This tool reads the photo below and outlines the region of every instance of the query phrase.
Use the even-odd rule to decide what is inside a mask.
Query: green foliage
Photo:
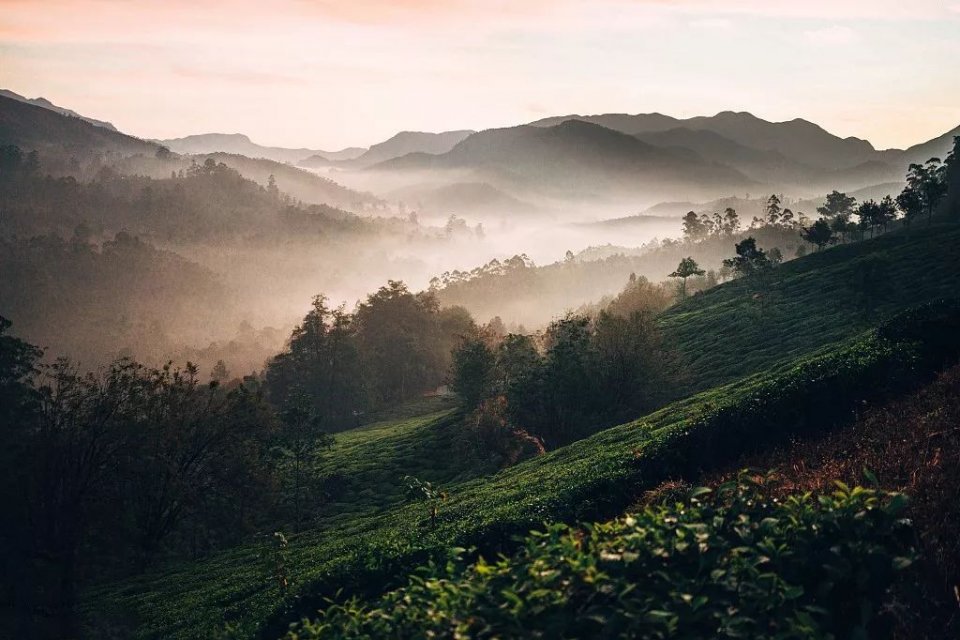
[[[443,381],[451,362],[451,349],[463,336],[476,334],[476,326],[468,313],[461,308],[439,309],[433,294],[413,294],[402,282],[390,281],[359,305],[352,315],[343,308],[329,309],[323,296],[315,296],[312,308],[292,334],[287,349],[269,362],[266,371],[266,387],[274,404],[283,408],[293,396],[306,399],[316,417],[326,430],[334,431],[356,426],[366,409],[400,404],[436,387]]]
[[[835,190],[827,195],[825,204],[817,209],[818,213],[822,216],[829,218],[848,216],[852,213],[857,199],[846,194]]]
[[[484,638],[509,637],[594,638],[775,638],[884,637],[886,633],[881,615],[887,589],[913,559],[910,528],[901,517],[905,497],[838,483],[834,493],[816,498],[806,493],[780,501],[768,498],[766,483],[742,474],[738,482],[719,487],[715,493],[706,488],[695,489],[683,503],[653,507],[611,522],[588,525],[582,530],[558,524],[528,536],[515,556],[465,565],[456,553],[445,563],[422,566],[408,584],[369,606],[356,598],[343,604],[331,603],[316,621],[307,621],[288,635],[289,640],[349,638]]]
[[[700,268],[696,261],[692,257],[688,257],[681,260],[676,270],[668,276],[672,278],[680,278],[682,282],[681,287],[681,298],[686,298],[686,279],[692,276],[700,276],[705,274],[704,270]]]
[[[608,429],[576,443],[516,465],[491,476],[460,482],[443,482],[452,492],[432,529],[421,504],[401,505],[345,521],[332,528],[302,534],[291,547],[292,562],[302,570],[298,591],[301,599],[292,612],[264,590],[262,574],[246,569],[251,550],[240,548],[202,563],[92,592],[87,604],[107,615],[111,608],[138,615],[137,637],[200,637],[230,621],[244,638],[258,633],[280,635],[291,618],[312,614],[341,589],[350,594],[376,595],[398,583],[390,581],[432,558],[443,558],[449,548],[475,546],[488,557],[512,547],[511,539],[549,521],[596,520],[614,516],[631,504],[635,496],[669,478],[692,476],[702,470],[731,464],[745,454],[801,434],[826,429],[848,420],[862,403],[887,398],[925,380],[947,359],[958,357],[958,312],[954,303],[915,311],[840,347],[675,403],[634,422]]]
[[[960,278],[960,263],[953,257],[960,242],[960,226],[945,224],[903,232],[895,231],[866,242],[837,246],[779,266],[771,277],[765,301],[753,299],[751,282],[736,280],[697,295],[668,309],[657,319],[666,341],[682,355],[688,376],[678,394],[709,388],[752,373],[781,365],[830,343],[844,340],[907,308],[938,298],[955,296]],[[859,260],[872,256],[888,266],[877,288],[872,309],[867,315],[857,273],[861,268]]]
[[[749,237],[735,245],[736,256],[724,260],[724,265],[732,269],[734,273],[742,277],[748,277],[761,278],[772,266],[769,258],[764,250],[758,247],[755,238]]]
[[[947,165],[942,164],[940,159],[932,158],[923,164],[910,164],[906,179],[907,185],[898,197],[897,202],[903,211],[908,221],[912,220],[922,214],[926,214],[929,223],[941,200],[947,193],[948,189],[947,178]]]
[[[469,411],[477,407],[483,399],[489,397],[494,374],[494,369],[496,362],[495,354],[481,337],[465,337],[453,353],[453,362],[451,374],[451,389],[460,396],[464,407]]]
[[[820,218],[809,227],[804,227],[801,232],[802,238],[808,242],[815,245],[818,251],[830,244],[834,241],[833,234],[833,230],[829,222],[824,218]]]
[[[322,429],[334,431],[355,425],[357,414],[367,408],[368,402],[366,384],[353,321],[343,308],[329,309],[323,296],[316,296],[310,310],[299,325],[293,330],[287,349],[269,362],[265,372],[265,387],[274,405],[285,407],[295,399],[306,403]]]
[[[468,392],[463,397],[469,412],[485,401],[492,407],[496,398],[503,399],[510,426],[536,437],[551,448],[556,448],[630,416],[635,416],[663,401],[670,382],[676,374],[675,357],[663,344],[655,319],[656,309],[645,305],[635,310],[628,296],[614,300],[609,307],[619,312],[602,311],[595,317],[570,314],[551,323],[543,337],[541,350],[528,336],[507,335],[497,346],[495,354],[482,340],[467,341],[455,354],[453,387]],[[635,281],[627,292],[643,286]]]
[[[403,479],[406,489],[408,500],[426,502],[430,515],[431,527],[435,527],[440,504],[446,501],[448,497],[447,492],[428,481],[424,481],[412,476],[405,476]]]
[[[867,200],[860,204],[857,210],[857,214],[860,220],[861,225],[870,230],[872,235],[875,229],[879,227],[886,231],[888,224],[896,219],[897,209],[892,199],[888,195],[879,202],[872,200]]]

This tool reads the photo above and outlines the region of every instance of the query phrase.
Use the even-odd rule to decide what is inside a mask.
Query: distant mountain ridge
[[[246,134],[207,133],[156,141],[177,153],[194,155],[196,154],[223,153],[243,155],[252,158],[264,158],[280,162],[296,164],[313,156],[321,156],[328,160],[351,160],[363,154],[367,149],[352,147],[333,152],[303,148],[289,148],[265,146],[254,143]]]
[[[720,186],[745,188],[755,183],[739,172],[726,166],[708,162],[689,150],[666,149],[646,143],[634,137],[596,124],[571,119],[555,126],[541,127],[527,125],[482,131],[469,136],[444,154],[413,153],[372,166],[369,171],[454,170],[472,170],[488,182],[561,195],[579,194],[601,196],[606,192],[636,192],[643,189],[659,191],[675,188],[695,193]]]
[[[740,145],[760,151],[776,152],[796,162],[829,169],[846,168],[872,159],[876,151],[868,141],[857,138],[841,138],[828,132],[818,125],[799,118],[785,122],[769,122],[746,112],[723,111],[713,116],[701,116],[685,119],[680,119],[658,113],[646,114],[604,114],[587,116],[575,115],[547,118],[532,122],[533,126],[554,126],[558,121],[577,120],[594,123],[632,135],[653,134],[678,129],[711,131]]]
[[[420,153],[436,155],[445,153],[451,150],[458,144],[476,132],[470,130],[458,130],[435,133],[411,131],[402,131],[383,142],[371,146],[365,153],[344,165],[353,168],[370,166],[387,161],[413,153]]]
[[[41,97],[31,99],[6,89],[0,89],[0,96],[36,106],[68,116],[75,117],[85,121],[93,125],[116,132],[118,131],[112,123],[84,116],[72,110],[56,105],[45,98]]]
[[[86,119],[6,96],[0,96],[0,144],[14,144],[25,150],[54,151],[73,153],[77,151],[92,151],[118,153],[129,155],[137,154],[154,155],[160,147],[156,144],[104,127],[93,124]]]

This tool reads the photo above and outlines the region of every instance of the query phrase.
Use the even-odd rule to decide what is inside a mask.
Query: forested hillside
[[[834,249],[784,265],[780,285],[784,293],[766,306],[773,320],[770,331],[779,330],[777,322],[795,322],[770,311],[778,306],[791,309],[813,291],[824,291],[825,301],[839,309],[820,332],[799,333],[795,349],[820,354],[781,362],[772,351],[741,364],[743,347],[721,351],[699,386],[749,373],[749,378],[680,401],[632,423],[616,427],[495,474],[469,482],[439,484],[447,499],[399,506],[369,517],[349,520],[331,530],[306,533],[291,539],[284,560],[298,593],[313,594],[296,606],[271,589],[269,581],[251,559],[264,547],[247,547],[211,560],[199,572],[160,574],[135,582],[137,589],[157,594],[168,613],[146,608],[137,596],[120,598],[114,590],[97,591],[88,602],[91,611],[109,602],[119,609],[139,611],[142,636],[171,628],[173,611],[178,612],[177,632],[193,638],[193,629],[219,624],[222,580],[238,581],[239,591],[263,585],[226,614],[243,637],[271,618],[277,634],[293,614],[283,613],[287,605],[302,613],[323,603],[318,597],[350,584],[349,593],[370,594],[383,589],[383,578],[422,560],[426,551],[442,555],[448,545],[479,545],[487,551],[505,548],[512,535],[536,526],[543,520],[573,520],[614,515],[644,490],[667,478],[693,474],[703,466],[733,463],[744,450],[844,421],[855,404],[867,398],[884,398],[925,378],[957,354],[951,336],[957,313],[949,304],[894,321],[880,332],[853,338],[862,328],[913,302],[935,298],[957,281],[953,270],[932,269],[918,290],[909,292],[901,303],[889,297],[868,320],[843,288],[822,287],[833,280],[838,263],[862,260],[900,248],[903,261],[920,270],[928,256],[911,249],[922,234],[917,230],[912,241],[905,233]],[[662,318],[664,332],[676,331],[685,347],[695,351],[695,340],[683,332],[679,319],[699,308],[698,333],[730,336],[746,345],[764,325],[750,306],[727,316],[732,305],[757,305],[757,301],[736,281],[680,305]],[[956,229],[931,227],[923,236],[936,255],[948,255]],[[437,505],[436,527],[431,527],[430,504]],[[788,415],[806,415],[800,424],[784,419]],[[189,621],[179,618],[186,609],[196,613]],[[782,424],[783,431],[769,430],[769,424]],[[367,564],[375,548],[376,565]],[[842,345],[834,341],[851,335]],[[917,369],[910,362],[926,363]],[[358,573],[357,563],[368,568]]]

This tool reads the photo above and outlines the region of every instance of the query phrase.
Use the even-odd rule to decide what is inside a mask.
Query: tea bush
[[[557,638],[878,638],[883,636],[882,607],[890,584],[914,560],[909,524],[899,516],[907,501],[902,495],[838,484],[835,492],[814,498],[809,492],[780,501],[766,497],[768,478],[755,480],[745,474],[712,492],[705,488],[695,489],[683,503],[654,507],[614,521],[577,528],[557,524],[527,536],[516,556],[464,565],[456,555],[445,564],[426,564],[405,587],[389,593],[372,607],[356,599],[330,606],[315,622],[305,622],[288,636],[288,640],[359,638],[491,638],[530,637]]]

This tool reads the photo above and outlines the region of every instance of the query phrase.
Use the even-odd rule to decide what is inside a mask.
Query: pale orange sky
[[[960,0],[789,1],[649,0],[302,0],[214,2],[175,0],[0,0],[0,86],[31,97],[42,96],[142,137],[162,138],[207,132],[243,132],[263,144],[331,149],[377,142],[402,129],[427,130],[505,126],[555,114],[658,111],[682,117],[745,109],[773,121],[805,117],[840,135],[865,137],[880,148],[914,144],[960,125]]]

